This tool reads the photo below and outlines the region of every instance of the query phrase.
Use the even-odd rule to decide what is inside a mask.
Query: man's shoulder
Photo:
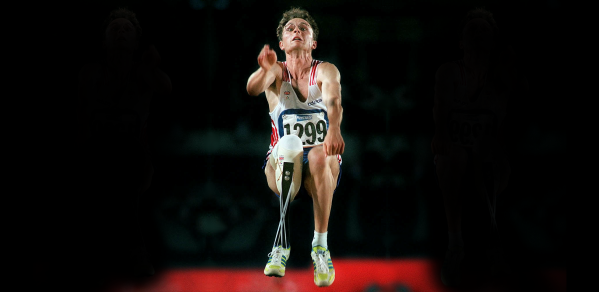
[[[318,75],[320,80],[320,76],[325,77],[329,76],[330,77],[334,77],[340,75],[340,73],[337,67],[332,63],[324,61],[321,61],[321,62],[318,67]]]
[[[278,74],[275,74],[275,76],[277,80],[282,78],[282,72],[284,72],[285,68],[285,66],[284,61],[277,61],[275,64],[279,66],[273,66]]]
[[[338,69],[337,68],[334,64],[327,61],[325,61],[319,60],[320,63],[318,67],[321,71],[322,69],[326,70],[336,69],[334,70]]]

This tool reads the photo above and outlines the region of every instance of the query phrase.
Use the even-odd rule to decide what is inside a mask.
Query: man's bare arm
[[[282,71],[280,67],[276,61],[276,53],[266,45],[265,45],[260,53],[258,57],[258,61],[260,68],[256,71],[249,77],[246,89],[249,95],[253,96],[257,96],[268,89],[276,80],[276,76],[280,76]]]
[[[322,89],[323,101],[326,105],[329,122],[329,128],[323,144],[325,155],[332,155],[341,154],[344,152],[345,144],[340,132],[340,127],[342,119],[343,111],[341,103],[341,95],[340,74],[336,66],[330,63],[322,63],[320,68],[319,77],[322,83]]]
[[[253,96],[257,96],[263,92],[275,82],[276,76],[272,69],[267,71],[262,68],[260,68],[256,71],[249,77],[247,85],[247,91],[249,95]]]

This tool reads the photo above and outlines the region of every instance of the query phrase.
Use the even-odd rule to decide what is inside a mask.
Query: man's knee
[[[329,167],[327,163],[327,158],[325,155],[322,147],[315,147],[317,148],[311,150],[308,154],[308,158],[310,171],[311,173],[315,173],[320,172]]]
[[[276,180],[275,175],[275,171],[270,164],[270,159],[272,159],[273,158],[269,158],[269,160],[264,168],[264,172],[267,180],[267,183],[269,187],[276,195],[280,195],[280,194],[277,188]]]
[[[308,156],[310,173],[314,176],[329,174],[336,178],[339,172],[339,163],[337,157],[337,155],[325,156],[324,151],[322,147],[318,147],[318,148],[311,150]]]
[[[269,166],[273,168],[275,185],[280,195],[283,189],[283,180],[287,181],[291,178],[290,188],[291,198],[295,197],[301,185],[302,177],[302,164],[303,148],[301,140],[296,135],[287,135],[281,138],[273,150],[270,157]],[[291,169],[287,170],[283,173],[284,163],[291,163],[293,166],[293,175],[290,174]]]

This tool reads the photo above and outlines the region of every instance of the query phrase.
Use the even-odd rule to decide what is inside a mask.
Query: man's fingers
[[[325,150],[325,155],[327,156],[341,154],[343,151],[343,146],[342,144],[338,144],[334,143],[329,145],[327,143]]]
[[[335,144],[331,144],[329,147],[327,154],[327,156],[333,155],[335,152]]]

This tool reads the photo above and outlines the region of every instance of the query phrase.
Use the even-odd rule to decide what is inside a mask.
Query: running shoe
[[[290,253],[290,248],[284,248],[280,246],[273,247],[272,251],[268,255],[269,259],[265,268],[264,273],[267,276],[283,277],[285,274],[286,261],[288,260]]]
[[[325,287],[330,286],[333,282],[335,278],[335,272],[330,256],[329,250],[321,246],[317,246],[312,248],[311,256],[312,258],[314,269],[314,281],[317,286],[321,287]]]

